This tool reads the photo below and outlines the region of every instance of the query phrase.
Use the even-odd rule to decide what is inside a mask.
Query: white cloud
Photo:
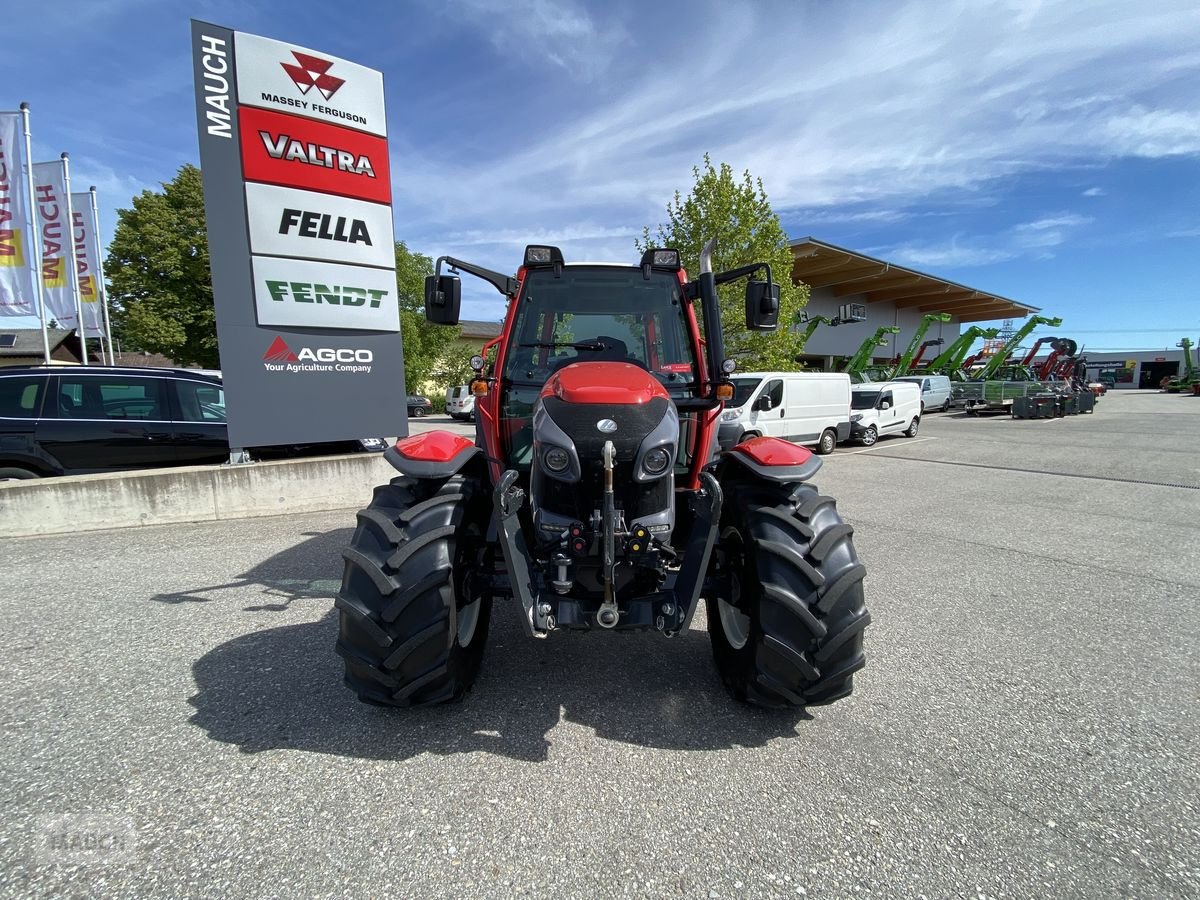
[[[673,39],[633,48],[619,14],[594,6],[590,14],[569,0],[522,0],[514,12],[497,0],[461,0],[480,14],[469,21],[548,58],[594,53],[610,73],[603,85],[582,86],[572,106],[526,117],[466,165],[408,150],[393,168],[408,175],[397,187],[398,205],[410,205],[434,242],[468,231],[478,243],[490,232],[557,232],[587,221],[630,234],[660,221],[672,191],[691,184],[690,171],[704,152],[763,178],[775,210],[802,209],[801,221],[898,222],[904,207],[932,196],[981,197],[1007,175],[1102,163],[1116,157],[1200,154],[1200,115],[1184,111],[1200,68],[1194,37],[1200,30],[1200,8],[1133,8],[1115,0],[1086,5],[995,2],[882,6],[871,19],[853,19],[843,5],[802,6],[787,21],[754,6],[715,5],[680,20]],[[1053,245],[1078,221],[1029,224],[1007,238],[1015,249]],[[993,253],[960,245],[945,258],[988,261]],[[436,208],[424,194],[430,183],[440,186]],[[591,246],[609,245],[615,237],[603,231]]]
[[[1165,235],[1168,238],[1177,238],[1200,237],[1200,226],[1196,227],[1176,230],[1169,232]]]
[[[956,235],[946,242],[907,242],[892,246],[873,249],[867,252],[905,264],[933,269],[983,266],[1003,262],[1023,257],[1042,259],[1052,257],[1052,249],[1065,243],[1069,238],[1069,232],[1093,222],[1092,218],[1068,212],[1063,212],[1018,224],[998,234],[975,236]]]
[[[1082,196],[1091,198],[1105,196],[1107,192],[1098,186],[1089,188],[1082,192]]]

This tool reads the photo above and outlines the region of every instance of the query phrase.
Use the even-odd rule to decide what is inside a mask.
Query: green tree
[[[437,325],[427,322],[424,313],[424,278],[434,272],[433,261],[429,256],[409,250],[404,242],[398,241],[395,246],[395,255],[405,369],[406,388],[411,392],[423,391],[431,380],[443,378],[446,359],[456,355],[456,342],[461,333],[461,328]]]
[[[791,282],[793,260],[786,235],[770,205],[761,179],[754,179],[748,170],[736,181],[731,167],[723,162],[717,170],[706,153],[702,167],[693,167],[694,185],[686,200],[677,190],[667,209],[667,222],[659,225],[653,235],[647,226],[636,245],[639,253],[651,247],[671,247],[679,250],[685,267],[693,278],[698,274],[701,249],[709,238],[717,238],[712,267],[716,273],[755,262],[769,262],[774,279],[780,284],[780,328],[774,333],[749,332],[745,328],[744,281],[734,282],[719,289],[722,324],[727,354],[736,359],[741,370],[791,370],[797,368],[796,358],[804,344],[794,327],[809,296],[807,286]]]
[[[133,199],[132,209],[118,209],[118,221],[104,266],[114,304],[112,313],[114,333],[125,347],[161,353],[180,363],[216,368],[219,364],[200,169],[184,164],[171,182],[162,183],[162,191],[144,191]]]

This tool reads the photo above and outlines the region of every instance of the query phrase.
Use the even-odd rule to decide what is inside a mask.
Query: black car
[[[174,466],[224,463],[229,457],[223,385],[218,375],[196,370],[66,366],[0,368],[0,480],[6,480]],[[385,440],[375,438],[358,441],[248,448],[253,460],[386,449]]]
[[[432,413],[432,404],[429,398],[417,395],[407,395],[408,416],[413,417],[422,417]]]

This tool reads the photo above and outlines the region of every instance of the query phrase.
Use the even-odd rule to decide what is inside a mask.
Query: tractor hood
[[[552,375],[541,392],[542,398],[553,397],[571,404],[618,405],[642,405],[658,398],[669,401],[669,395],[663,386],[642,367],[628,363],[616,362],[577,362],[569,365]]]

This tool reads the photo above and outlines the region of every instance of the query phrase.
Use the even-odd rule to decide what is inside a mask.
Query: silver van
[[[951,397],[951,382],[948,376],[942,375],[916,375],[900,377],[892,380],[897,381],[917,383],[921,388],[921,415],[927,410],[945,412],[950,409]]]

